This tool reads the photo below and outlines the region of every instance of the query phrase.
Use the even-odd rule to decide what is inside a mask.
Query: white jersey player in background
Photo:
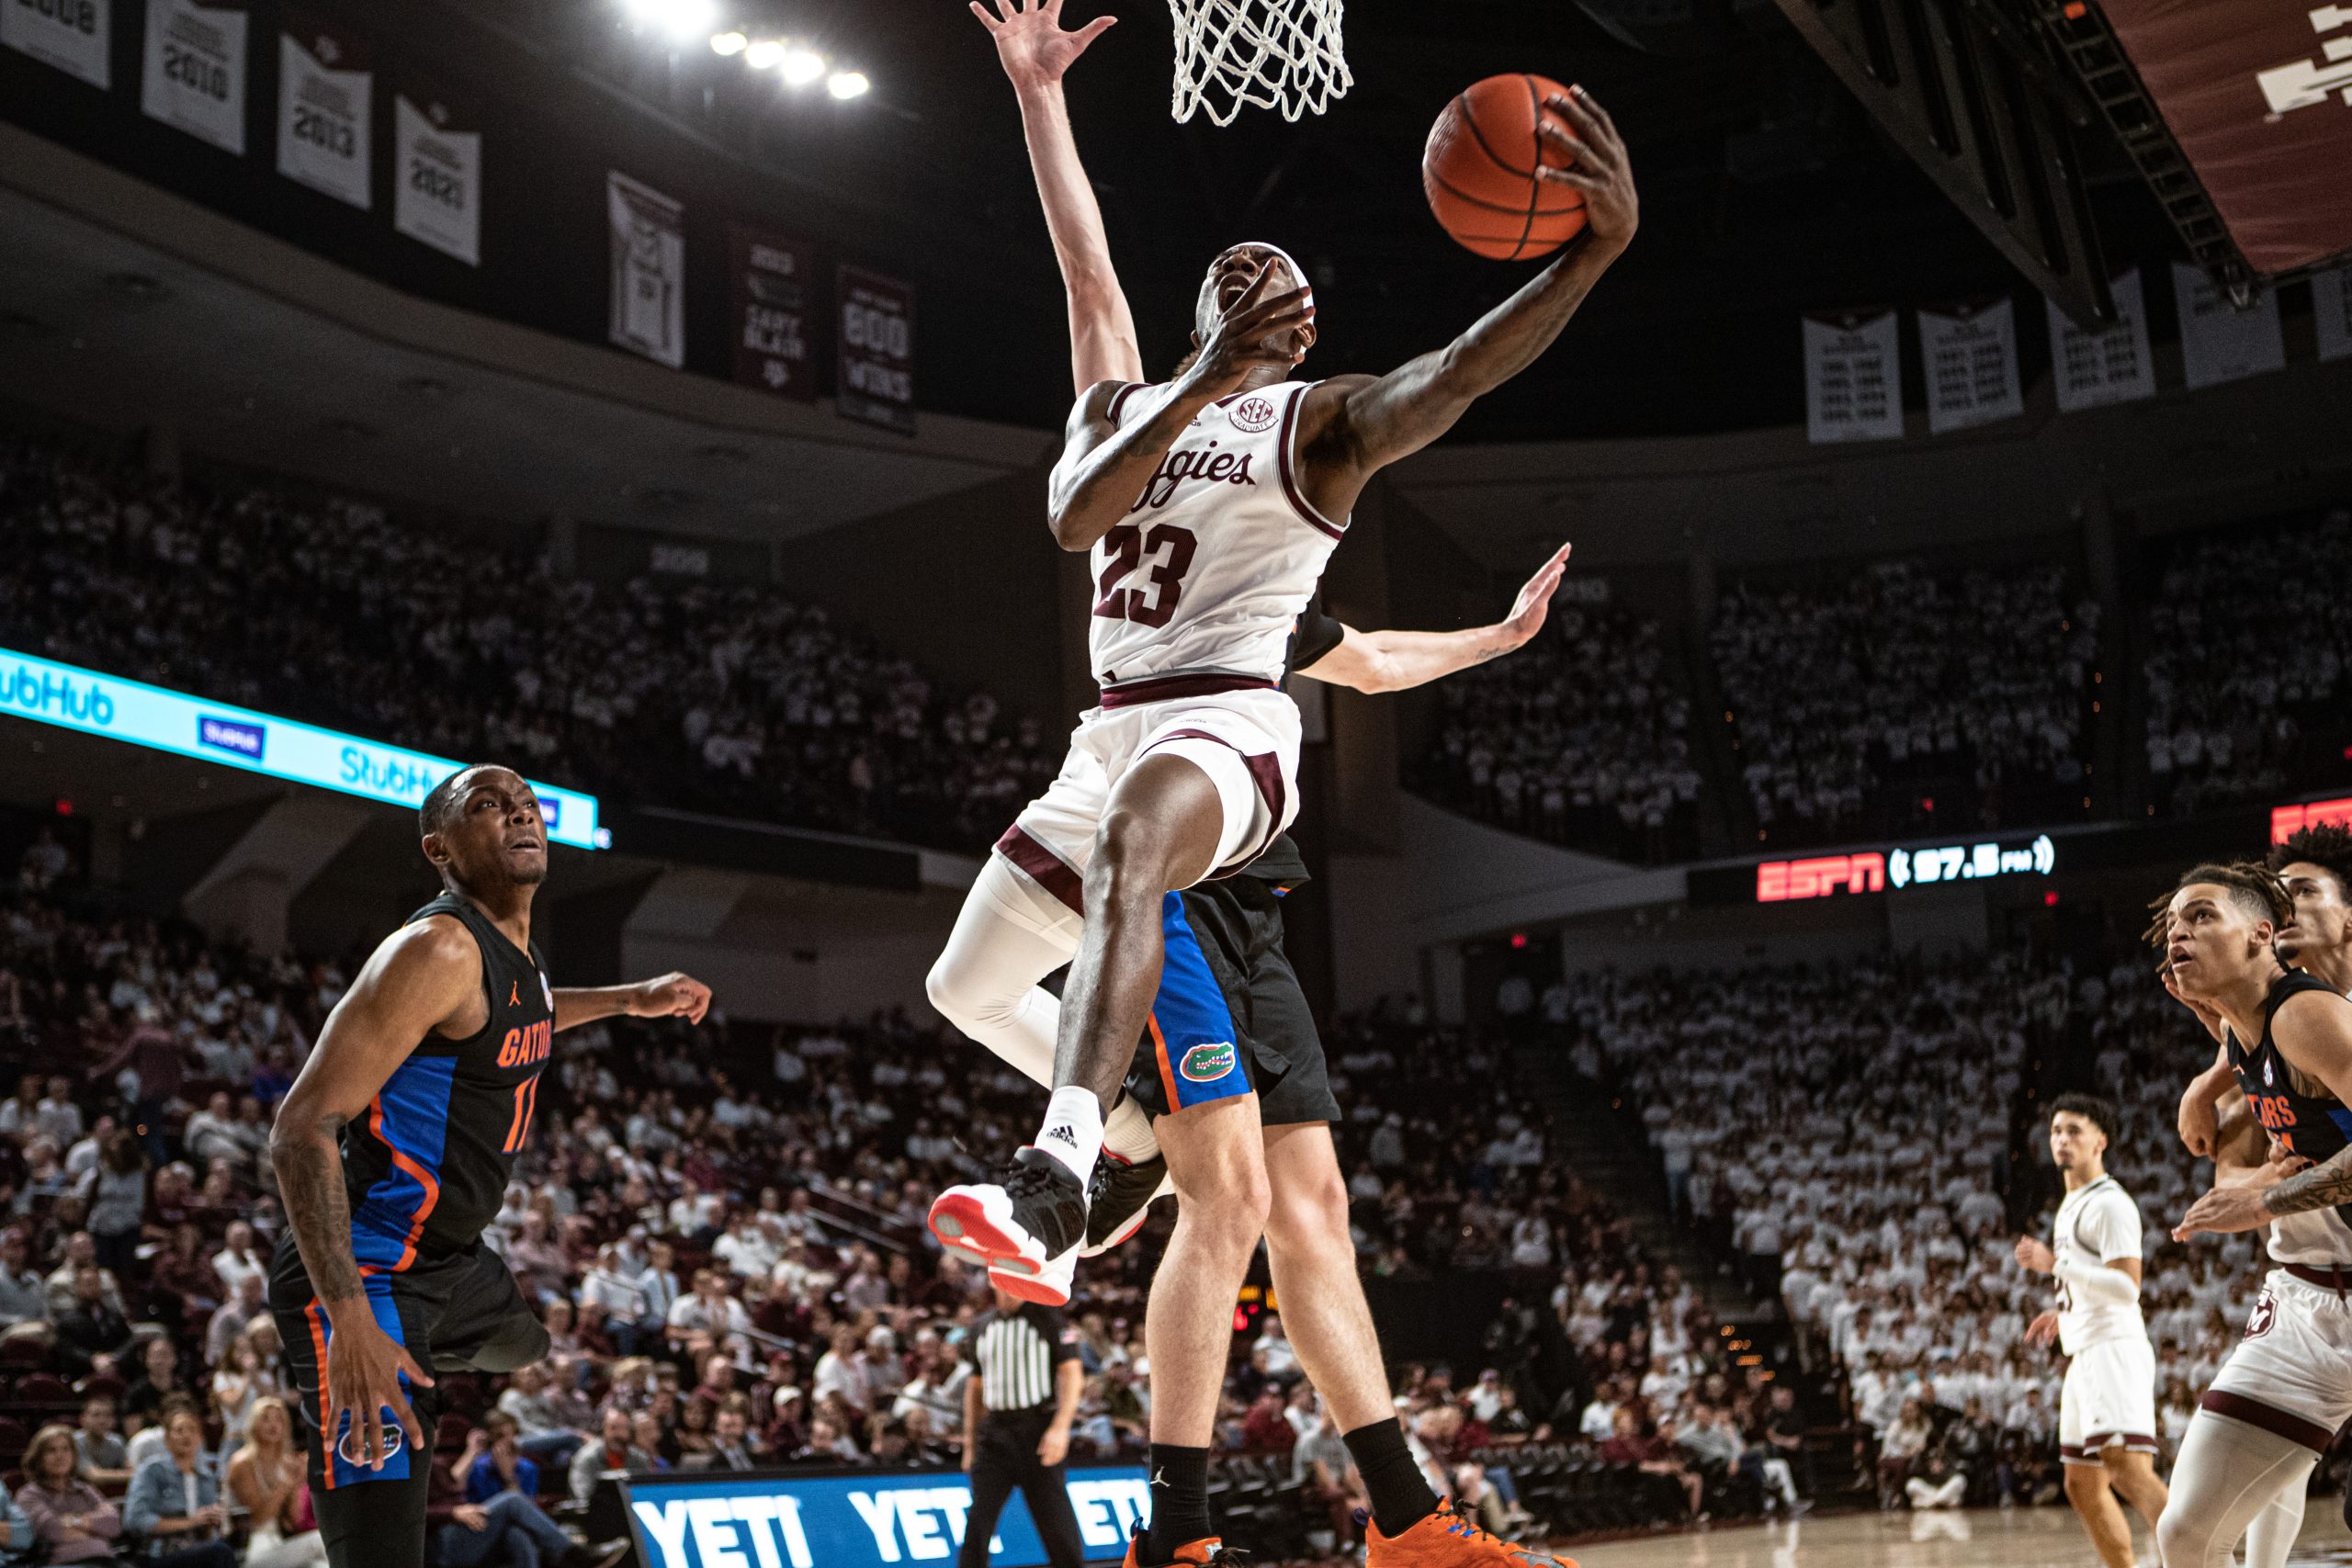
[[[950,1189],[932,1209],[935,1233],[1001,1270],[1038,1272],[1084,1239],[1087,1181],[1102,1151],[1104,1115],[1124,1081],[1161,980],[1163,896],[1249,863],[1297,811],[1298,712],[1279,688],[1290,634],[1371,475],[1444,434],[1474,400],[1526,367],[1548,346],[1634,231],[1637,206],[1624,146],[1600,108],[1579,91],[1550,105],[1575,131],[1545,133],[1575,163],[1542,175],[1583,196],[1589,227],[1559,257],[1455,341],[1390,373],[1292,384],[1287,377],[1316,341],[1315,306],[1295,263],[1272,244],[1237,244],[1211,262],[1194,303],[1195,355],[1167,383],[1100,382],[1080,398],[1049,489],[1049,526],[1065,548],[1090,550],[1096,587],[1091,650],[1104,700],[1080,721],[1063,773],[1001,842],[958,924],[1017,930],[1056,886],[1082,893],[1082,935],[1059,1009],[1053,1098],[1035,1144],[1018,1152],[1003,1182]],[[1146,1316],[1154,1382],[1152,1466],[1156,1480],[1151,1533],[1130,1555],[1147,1565],[1214,1560],[1204,1483],[1235,1296],[1265,1224],[1270,1200],[1255,1098],[1242,1095],[1199,1107],[1154,1129],[1182,1207]],[[1032,984],[1060,961],[1052,944],[1040,942]],[[1000,862],[1034,886],[1006,894]]]
[[[2115,1498],[2120,1495],[2154,1529],[2167,1501],[2166,1485],[2156,1476],[2155,1361],[2139,1301],[2143,1269],[2143,1224],[2137,1206],[2103,1165],[2110,1129],[2119,1123],[2112,1106],[2089,1096],[2069,1094],[2053,1101],[2049,1146],[2065,1189],[2049,1246],[2029,1235],[2016,1243],[2017,1262],[2029,1270],[2055,1276],[2058,1305],[2037,1315],[2026,1332],[2029,1344],[2056,1342],[2069,1360],[2061,1393],[2060,1444],[2067,1495],[2106,1568],[2132,1568],[2134,1559],[2131,1528]]]

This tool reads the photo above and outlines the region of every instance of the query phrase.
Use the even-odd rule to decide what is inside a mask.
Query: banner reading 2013
[[[277,166],[283,175],[364,209],[370,206],[370,141],[372,79],[363,46],[353,35],[321,26],[300,13],[288,10],[281,35]]]

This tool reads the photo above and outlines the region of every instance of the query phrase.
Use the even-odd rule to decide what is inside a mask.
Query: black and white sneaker
[[[1044,1275],[1048,1266],[1085,1240],[1088,1211],[1085,1191],[1076,1177],[1056,1157],[1031,1145],[1018,1150],[1001,1184],[963,1184],[949,1188],[935,1200],[927,1216],[930,1229],[941,1242],[985,1263],[1009,1290],[1020,1280]]]
[[[1098,1161],[1089,1194],[1087,1230],[1079,1256],[1092,1258],[1129,1240],[1144,1224],[1152,1203],[1174,1191],[1163,1156],[1129,1164],[1106,1152]]]

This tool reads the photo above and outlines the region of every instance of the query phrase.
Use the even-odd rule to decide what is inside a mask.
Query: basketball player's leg
[[[2166,1506],[2167,1486],[2154,1472],[2154,1455],[2116,1444],[2100,1453],[2110,1491],[2153,1529]]]
[[[2099,1559],[2109,1568],[2132,1568],[2134,1558],[2130,1525],[2111,1488],[2107,1466],[2098,1461],[2068,1458],[2064,1463],[2064,1490],[2071,1506],[2079,1517]]]
[[[2156,1528],[2159,1562],[2163,1568],[2227,1568],[2238,1542],[2290,1487],[2301,1492],[2320,1455],[2308,1443],[2202,1408],[2191,1421],[2174,1468],[2168,1503]],[[2275,1519],[2266,1526],[2264,1547],[2283,1556],[2291,1540],[2278,1542]],[[2249,1568],[2257,1562],[2249,1540]]]
[[[2320,1456],[2312,1454],[2311,1466],[2290,1477],[2246,1529],[2245,1558],[2245,1568],[2285,1568],[2288,1557],[2297,1541],[2304,1517],[2311,1468],[2315,1468]]]
[[[1270,1201],[1256,1096],[1244,1092],[1213,1100],[1160,1119],[1155,1127],[1179,1200],[1178,1220],[1152,1281],[1146,1320],[1146,1340],[1152,1369],[1150,1527],[1140,1562],[1157,1564],[1173,1562],[1177,1549],[1210,1536],[1205,1471],[1232,1335],[1233,1304],[1267,1221]]]
[[[1070,961],[1078,949],[1080,926],[1077,872],[1062,864],[1050,850],[1016,826],[986,862],[964,902],[944,948],[926,977],[927,995],[934,1008],[958,1030],[1039,1086],[1051,1089],[1061,1002],[1038,982]],[[1104,1121],[1104,1146],[1125,1161],[1148,1160],[1157,1151],[1144,1111],[1124,1100]],[[1004,844],[1033,863],[1040,875],[1017,867]]]

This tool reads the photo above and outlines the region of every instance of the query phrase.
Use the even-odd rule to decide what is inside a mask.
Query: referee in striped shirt
[[[1051,1568],[1080,1568],[1083,1557],[1080,1537],[1066,1488],[1063,1468],[1072,1423],[1085,1382],[1073,1332],[1066,1327],[1060,1312],[995,1291],[996,1308],[978,1320],[970,1335],[978,1371],[964,1383],[965,1469],[970,1477],[972,1497],[957,1568],[987,1568],[990,1539],[1004,1504],[1016,1485],[1023,1494]]]

